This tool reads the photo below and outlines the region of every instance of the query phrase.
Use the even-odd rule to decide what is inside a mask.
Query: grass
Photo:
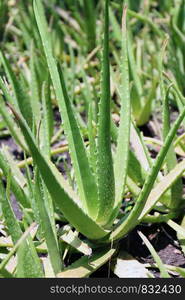
[[[184,134],[185,102],[183,81],[184,71],[184,20],[182,12],[184,1],[180,1],[174,10],[171,4],[165,6],[155,1],[145,1],[145,5],[137,5],[132,1],[92,1],[91,5],[86,1],[67,1],[62,4],[57,1],[46,1],[36,0],[28,2],[27,7],[22,0],[16,4],[3,1],[0,7],[2,36],[0,58],[0,126],[1,136],[6,133],[15,142],[22,157],[21,162],[3,145],[0,150],[1,185],[0,190],[0,277],[88,277],[105,263],[115,272],[110,260],[119,260],[119,249],[122,240],[140,225],[144,224],[165,223],[175,231],[179,246],[184,251],[184,227],[183,216],[184,200],[183,185],[185,166]],[[162,277],[169,277],[173,268],[165,265],[148,239],[140,232],[139,234],[151,253]],[[155,137],[143,135],[143,128],[147,128],[152,123]],[[21,212],[21,218],[17,218],[12,202],[14,196]],[[176,272],[184,278],[184,269],[176,267]],[[56,110],[60,119],[59,127],[56,121]],[[151,144],[155,151],[155,158],[152,157]],[[175,110],[176,118],[171,120]]]

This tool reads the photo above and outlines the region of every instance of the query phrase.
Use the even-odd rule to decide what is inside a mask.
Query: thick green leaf
[[[60,233],[60,239],[74,248],[85,255],[91,256],[90,255],[92,254],[92,250],[87,243],[84,242],[80,240],[79,236],[78,238],[78,233],[76,231],[74,232],[69,225],[65,225],[62,229]]]
[[[62,263],[59,250],[58,242],[56,238],[56,232],[54,233],[45,205],[43,189],[42,185],[42,181],[40,177],[38,170],[35,175],[35,196],[37,204],[39,209],[39,213],[41,222],[41,225],[44,231],[44,235],[46,242],[50,259],[55,275],[56,274],[61,271]]]
[[[48,33],[47,25],[42,5],[40,0],[38,1],[34,1],[34,10],[37,23],[42,41],[51,77],[60,109],[63,121],[64,126],[64,130],[69,144],[70,153],[76,177],[80,198],[82,202],[85,209],[92,218],[95,218],[97,214],[97,190],[95,180],[90,169],[90,166],[84,144],[74,114],[67,92],[62,72],[62,70],[57,68],[56,62],[54,58],[52,53],[52,49],[50,41],[50,36]]]
[[[92,103],[93,102],[89,103],[88,116],[88,128],[89,146],[89,158],[93,172],[96,174],[96,164],[97,160],[96,153],[96,143],[94,130],[93,125],[93,112]]]
[[[98,213],[97,222],[103,225],[105,225],[108,221],[112,212],[112,209],[114,205],[115,197],[115,186],[113,164],[111,148],[110,117],[110,77],[109,54],[109,11],[108,13],[109,5],[109,1],[107,0],[105,2],[105,15],[103,55],[102,63],[101,92],[101,96],[99,106],[98,130],[97,147],[97,171],[98,193],[98,202],[99,209]]]
[[[121,62],[122,81],[120,90],[121,104],[121,109],[120,122],[118,134],[117,147],[115,157],[115,166],[114,170],[115,176],[115,189],[116,193],[115,198],[115,205],[120,207],[122,200],[122,198],[124,191],[126,179],[128,166],[129,151],[130,133],[130,123],[131,109],[130,100],[129,81],[128,58],[127,39],[126,16],[126,9],[125,7],[123,12],[122,29],[122,57]]]
[[[159,201],[161,197],[178,179],[181,176],[185,169],[185,160],[183,160],[183,161],[176,165],[176,167],[170,171],[167,175],[162,178],[162,179],[152,190],[140,215],[138,219],[141,220],[146,214],[150,212],[157,202],[158,201]]]
[[[31,240],[27,240],[22,243],[18,250],[18,258],[17,273],[17,277],[27,277],[25,278],[34,277],[43,277],[43,273],[41,264],[36,252],[36,251],[33,245],[31,248],[32,241]],[[10,196],[5,194],[3,186],[1,182],[0,183],[0,199],[2,206],[2,208],[6,223],[8,230],[11,236],[14,243],[15,245],[21,237],[22,235],[22,231],[18,222],[15,216],[9,201],[9,197]],[[10,176],[10,174],[8,178],[7,193],[9,194]]]
[[[140,194],[136,202],[134,207],[129,215],[124,217],[123,219],[111,234],[109,239],[117,239],[126,234],[138,224],[139,222],[138,218],[142,211],[144,207],[150,193],[157,177],[164,160],[167,153],[177,131],[181,123],[185,116],[185,108],[184,108],[171,128],[169,133],[162,148],[161,149],[153,165],[153,166],[149,172],[144,185]]]
[[[110,248],[112,249],[101,250],[103,251],[97,251],[97,253],[94,253],[91,257],[85,256],[78,260],[67,268],[62,272],[57,275],[58,278],[82,278],[87,277],[97,270],[99,268],[104,264],[112,257],[116,250],[115,248]]]
[[[28,145],[34,161],[37,166],[42,177],[54,202],[55,202],[66,218],[77,230],[85,235],[91,239],[100,239],[108,234],[108,232],[104,230],[98,225],[85,213],[77,196],[64,179],[52,162],[50,161],[42,155],[35,142],[31,132],[27,125],[22,118],[14,110],[14,113],[20,125],[23,134]]]
[[[169,100],[169,96],[171,85],[168,88],[166,92],[165,87],[163,76],[162,74],[163,70],[163,61],[168,40],[168,37],[163,43],[162,49],[159,58],[159,64],[160,84],[160,88],[162,100],[163,118],[163,141],[165,141],[165,139],[170,129],[170,117]],[[178,179],[171,189],[171,194],[169,203],[164,202],[169,208],[173,209],[178,208],[182,200],[182,180]],[[173,143],[172,143],[170,147],[166,156],[167,171],[169,171],[173,169],[177,164],[177,159]]]
[[[28,229],[27,227],[27,229],[22,235],[19,239],[14,246],[7,255],[5,259],[0,263],[0,273],[5,274],[6,276],[6,274],[10,276],[11,275],[7,273],[6,269],[4,269],[13,255],[16,253],[25,240],[25,239],[29,237],[27,236],[31,234],[30,233],[35,226],[36,225],[34,222],[33,225],[32,223]]]

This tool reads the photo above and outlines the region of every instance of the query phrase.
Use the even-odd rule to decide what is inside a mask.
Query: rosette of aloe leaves
[[[181,178],[185,168],[184,159],[179,164],[176,159],[176,151],[181,139],[177,138],[174,146],[176,134],[185,116],[184,99],[176,83],[170,81],[168,87],[163,77],[163,59],[167,41],[165,40],[158,60],[159,78],[163,111],[163,142],[155,160],[151,159],[143,137],[137,128],[132,113],[132,103],[129,70],[129,49],[127,25],[127,5],[123,7],[121,31],[121,53],[119,69],[120,79],[117,89],[120,102],[119,123],[116,127],[111,114],[111,79],[109,37],[109,0],[104,1],[104,31],[101,62],[100,96],[97,107],[91,97],[86,105],[87,123],[80,124],[79,114],[68,91],[63,66],[54,56],[52,41],[41,0],[34,0],[33,7],[37,43],[42,49],[43,56],[38,63],[32,45],[31,72],[31,97],[27,92],[28,87],[23,76],[17,78],[5,54],[0,53],[0,59],[6,75],[6,80],[0,78],[0,86],[3,94],[0,98],[0,111],[2,118],[14,139],[24,152],[25,160],[17,165],[6,148],[2,147],[0,154],[1,175],[6,178],[6,188],[2,181],[0,186],[2,215],[9,232],[11,249],[0,264],[0,274],[4,277],[87,277],[110,259],[116,253],[121,239],[142,222],[166,222],[177,231],[184,235],[184,229],[170,220],[181,215],[183,205],[182,182]],[[66,145],[57,149],[51,147],[53,136],[53,116],[51,98],[51,92],[55,95],[60,112]],[[69,174],[68,179],[61,174],[52,160],[52,155],[69,152],[72,164],[73,177]],[[179,115],[170,128],[168,98],[170,93],[174,94],[180,107]],[[65,257],[69,246],[83,256],[70,266],[65,267]],[[12,192],[15,196],[22,212],[22,220],[17,220],[10,202]],[[41,67],[43,80],[40,85],[37,81],[37,62]],[[16,253],[16,263],[12,271],[6,267]],[[39,253],[49,254],[44,258],[39,258]],[[131,205],[127,206],[125,198],[129,198]],[[25,167],[25,176],[19,171]],[[168,273],[162,269],[163,275],[167,277]],[[29,165],[33,165],[31,175]],[[55,224],[62,224],[59,229]]]

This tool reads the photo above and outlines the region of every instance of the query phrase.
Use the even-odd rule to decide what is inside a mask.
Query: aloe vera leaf
[[[141,134],[133,122],[131,125],[131,135],[130,142],[133,149],[136,157],[137,159],[141,164],[144,170],[148,172],[149,168],[152,166],[151,160],[149,156],[149,154],[142,139],[142,135]]]
[[[49,86],[49,82],[44,82],[42,88],[42,98],[43,116],[43,123],[40,125],[44,125],[42,127],[42,140],[41,147],[44,153],[49,157],[50,157],[50,150],[51,152],[50,146],[53,129],[53,122],[52,107],[50,99],[49,91],[50,87]]]
[[[16,100],[15,102],[16,108],[19,108],[24,117],[28,123],[30,127],[32,127],[33,117],[32,110],[29,97],[25,94],[21,86],[12,69],[10,64],[1,51],[0,54],[0,59],[2,62],[7,75],[8,79],[10,82],[11,83],[14,94],[14,96]]]
[[[0,112],[3,119],[12,136],[17,143],[23,150],[27,151],[27,146],[26,148],[25,141],[23,139],[22,135],[19,129],[10,115],[6,106],[5,105],[3,100],[1,96],[0,97]],[[2,89],[1,82],[1,77],[0,80],[0,86]]]
[[[21,187],[15,179],[14,176],[12,176],[11,181],[11,188],[18,202],[25,208],[30,207],[29,200],[28,196],[27,195],[24,190],[25,189]],[[10,165],[9,165],[1,151],[0,152],[0,167],[3,172],[4,176],[7,177],[9,172],[9,169]]]
[[[68,72],[62,72],[67,76],[68,75],[69,77],[69,79],[71,82],[70,86],[71,84],[70,94],[68,93],[70,99],[73,99],[74,98],[76,79],[76,68],[75,57],[74,50],[71,44],[69,43],[68,47],[69,47],[70,63],[70,70],[72,71]],[[66,70],[67,71],[67,67]]]
[[[77,122],[75,126],[75,118],[72,108],[68,110],[68,115],[71,123],[73,122],[71,128],[68,132],[67,135],[69,147],[69,151],[73,162],[74,170],[76,167],[76,180],[78,185],[80,198],[83,200],[83,203],[90,217],[94,219],[97,215],[98,208],[97,206],[98,200],[98,196],[96,182],[95,178],[90,168],[90,164],[87,155],[83,140],[82,140],[80,132],[77,124]],[[61,69],[60,76],[61,83],[63,90],[64,96],[70,107],[70,101],[69,101],[62,72]],[[70,147],[70,142],[75,148],[73,153]],[[72,133],[74,139],[71,143],[72,138],[68,136]],[[76,144],[73,143],[76,139]],[[64,130],[65,132],[65,127]],[[74,154],[74,159],[73,157]]]
[[[55,234],[57,240],[56,226],[55,221],[55,217],[54,204],[52,199],[45,184],[44,183],[42,179],[42,183],[44,198],[46,208],[51,224],[51,225],[53,229],[54,234]]]
[[[110,225],[113,221],[118,213],[122,202],[122,195],[123,197],[125,187],[128,167],[129,157],[130,130],[131,116],[130,118],[131,112],[130,96],[129,85],[129,80],[128,57],[128,48],[127,37],[126,14],[126,6],[123,10],[122,23],[122,56],[121,63],[122,81],[121,86],[119,90],[121,102],[121,112],[119,129],[118,130],[117,145],[114,162],[115,191],[115,198],[114,209],[109,219],[108,225]]]
[[[138,232],[138,233],[152,255],[160,271],[161,278],[170,278],[170,277],[161,259],[150,242],[149,241],[142,233],[143,232]]]
[[[166,155],[177,131],[181,123],[185,116],[185,108],[184,108],[171,128],[163,146],[160,151],[146,179],[145,183],[139,196],[136,202],[134,207],[129,215],[129,216],[123,218],[123,220],[113,231],[110,235],[110,238],[115,239],[117,239],[126,234],[139,223],[138,218],[142,211],[144,207],[151,190],[159,172]]]
[[[141,126],[149,121],[149,118],[151,114],[152,110],[152,101],[155,97],[157,81],[155,78],[153,80],[151,89],[147,98],[146,99],[141,111],[138,118],[137,123],[138,126]]]
[[[29,245],[26,240],[24,241],[18,250],[18,263],[17,276],[20,277],[43,277],[43,273],[41,264],[36,252],[36,250],[32,251],[30,250]],[[18,222],[11,207],[9,200],[6,195],[1,181],[0,184],[0,199],[2,206],[2,208],[8,230],[11,236],[14,243],[15,245],[19,239],[20,239],[22,235],[22,231]],[[10,175],[8,176],[7,185],[7,190],[9,190],[10,180]]]
[[[129,154],[128,171],[128,175],[134,182],[138,183],[143,184],[146,177],[147,173],[143,168],[141,164],[137,158],[135,154],[135,153],[130,150]]]
[[[76,176],[76,179],[79,191],[80,198],[82,202],[85,209],[92,218],[95,218],[97,214],[97,189],[95,181],[92,174],[83,141],[79,130],[78,125],[73,112],[68,96],[62,72],[60,69],[60,75],[54,58],[52,53],[52,49],[50,41],[50,37],[47,31],[47,26],[42,5],[40,0],[38,1],[34,1],[34,10],[36,19],[43,45],[48,65],[56,95],[58,101],[63,121],[64,129],[66,135],[68,140],[70,152]]]
[[[131,33],[129,30],[128,39],[128,57],[129,65],[134,84],[133,88],[134,88],[136,92],[136,96],[134,98],[133,96],[132,107],[133,113],[136,119],[137,125],[140,121],[143,122],[143,121],[139,116],[139,112],[142,111],[143,111],[144,102],[143,95],[143,90],[142,83],[138,74],[137,66],[136,63],[133,50]]]
[[[43,115],[42,132],[42,140],[41,150],[46,157],[50,158],[51,150],[50,145],[54,127],[53,113],[52,109],[52,105],[50,97],[50,94],[49,75],[47,79],[43,84],[42,91],[42,97]],[[42,184],[41,184],[43,192],[43,197],[48,215],[50,220],[53,231],[56,237],[56,233],[53,202],[43,181],[42,180]]]
[[[178,164],[165,176],[162,179],[152,190],[150,193],[145,205],[138,219],[139,220],[141,220],[146,214],[150,212],[153,207],[154,207],[158,200],[160,201],[161,196],[175,183],[185,170],[185,160],[184,160]]]
[[[23,233],[14,246],[7,255],[5,259],[0,263],[0,273],[4,271],[6,271],[6,269],[4,269],[13,255],[17,252],[18,249],[28,236],[32,230],[36,225],[36,223],[32,223],[28,229],[27,227],[27,230]]]
[[[138,197],[139,194],[141,190],[135,182],[131,177],[127,176],[126,184],[128,188],[128,190],[132,193],[134,197]]]
[[[44,270],[45,278],[54,278],[56,277],[53,270],[49,256],[45,257],[42,257],[42,261]]]
[[[92,103],[89,103],[88,118],[88,128],[89,146],[90,158],[89,158],[93,172],[96,173],[96,164],[97,160],[96,153],[96,144],[94,131],[93,124],[93,112]]]
[[[11,169],[12,174],[15,179],[19,185],[22,189],[26,187],[26,180],[24,176],[18,167],[16,162],[13,157],[9,151],[9,148],[3,144],[0,151],[4,157],[4,161],[5,159],[7,163],[8,166],[9,164],[9,169]]]
[[[69,225],[65,225],[60,232],[60,240],[61,240],[68,244],[77,250],[85,255],[91,256],[90,255],[92,254],[92,250],[87,243],[84,242],[80,240],[80,239],[77,232],[72,231],[71,227]]]
[[[41,117],[41,113],[40,108],[41,110],[40,99],[40,94],[39,87],[40,89],[38,77],[36,70],[36,62],[37,62],[35,53],[34,48],[34,44],[32,40],[31,47],[31,56],[30,61],[31,79],[30,85],[31,93],[31,103],[33,114],[33,116],[35,120],[36,129],[38,128]]]
[[[27,181],[28,191],[30,202],[30,203],[34,217],[34,220],[39,224],[41,223],[40,220],[38,205],[34,192],[34,188],[33,183],[30,172],[30,170],[27,163],[25,165],[25,173]],[[40,239],[41,238],[41,234],[40,233],[41,229],[39,228],[38,238]],[[24,210],[25,217],[27,217],[27,216]]]
[[[14,213],[5,193],[2,181],[1,180],[0,185],[1,199],[2,209],[6,222],[7,228],[9,228],[9,232],[11,236],[14,243],[15,243],[16,240],[18,240],[22,233],[22,232],[19,225],[17,220],[15,216],[14,217]],[[9,174],[8,176],[10,176]],[[9,173],[10,175],[10,172]]]
[[[97,174],[98,192],[98,215],[96,221],[100,224],[105,225],[110,217],[114,204],[115,190],[115,186],[113,164],[111,148],[110,120],[110,77],[109,54],[109,11],[108,13],[109,5],[109,1],[107,0],[105,2],[105,21],[103,51],[102,66],[101,89],[101,96],[99,106],[98,131],[97,129],[97,166],[96,170]]]
[[[55,166],[48,159],[43,156],[36,145],[31,132],[27,125],[22,118],[14,110],[14,113],[18,121],[21,128],[23,134],[28,145],[34,161],[38,167],[44,181],[53,200],[57,205],[64,215],[69,222],[80,232],[91,239],[99,239],[107,235],[109,233],[103,229],[98,225],[84,212],[83,208],[80,207],[81,203],[78,198],[76,194],[72,191],[70,187],[61,175]]]
[[[163,77],[162,73],[163,69],[163,61],[165,53],[165,50],[167,46],[168,39],[166,39],[163,43],[163,44],[161,52],[159,59],[159,63],[160,83],[160,87],[163,106],[162,105],[163,111],[163,141],[164,141],[170,129],[170,120],[169,99],[169,94],[171,86],[171,84],[168,88],[166,92],[165,89]],[[168,207],[173,209],[178,208],[182,200],[182,180],[178,179],[176,183],[172,186],[171,190],[171,194],[170,201],[167,203],[164,202]],[[173,143],[172,143],[170,147],[166,156],[166,160],[167,168],[168,171],[172,170],[176,165],[177,163],[177,159]]]
[[[123,11],[122,30],[122,57],[121,62],[122,81],[120,91],[121,95],[121,112],[119,129],[118,134],[117,147],[115,157],[115,166],[114,170],[115,178],[115,205],[120,207],[122,200],[122,196],[124,192],[125,185],[128,165],[129,155],[130,130],[130,125],[131,117],[130,119],[131,111],[130,99],[129,82],[128,57],[127,39],[126,16],[126,7]]]
[[[128,166],[129,164],[128,172],[128,176],[132,178],[135,181],[139,181],[137,182],[143,183],[144,180],[147,174],[147,170],[149,166],[148,160],[147,159],[145,151],[144,153],[143,145],[140,140],[140,138],[135,128],[131,122],[131,132],[130,139],[135,152],[134,151],[130,149],[129,154],[129,159]],[[111,135],[113,140],[116,145],[117,143],[118,133],[118,129],[112,120],[111,125]]]
[[[54,233],[46,207],[44,202],[44,196],[45,196],[42,190],[42,181],[39,175],[39,174],[38,170],[35,175],[35,196],[37,204],[39,209],[39,213],[41,224],[42,227],[44,232],[44,236],[46,241],[48,252],[53,269],[55,274],[56,274],[61,271],[62,265],[62,263],[59,250],[58,242],[56,238],[56,232]]]
[[[90,275],[103,265],[109,260],[110,260],[116,250],[115,248],[107,249],[106,247],[106,249],[93,254],[90,258],[88,256],[84,256],[71,265],[63,271],[56,276],[59,278],[84,278],[89,276]]]
[[[172,186],[171,191],[171,198],[169,202],[170,203],[166,203],[167,206],[172,209],[175,209],[179,207],[182,201],[182,188],[183,188],[182,184],[182,180],[179,178],[176,183]],[[177,159],[175,151],[173,144],[172,144],[166,156],[166,160],[167,166],[168,171],[173,170],[173,169],[177,164]],[[164,128],[163,137],[165,138],[166,135],[170,128],[170,114],[169,110],[168,101],[164,101],[168,103],[165,103],[164,106],[165,106],[164,111],[165,117],[164,115],[164,120],[163,125],[164,123]]]
[[[130,137],[130,142],[138,160],[139,161],[141,162],[141,165],[143,169],[148,170],[148,169],[152,164],[151,160],[149,156],[149,153],[143,141],[142,136],[136,126],[132,120],[131,124]],[[114,142],[117,143],[118,135],[118,130],[116,126],[111,119],[111,135]],[[116,86],[119,98],[121,99],[121,93],[120,89],[117,84],[117,86]]]

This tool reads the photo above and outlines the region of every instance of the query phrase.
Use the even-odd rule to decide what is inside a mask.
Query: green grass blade
[[[95,218],[97,214],[97,190],[96,186],[95,181],[92,174],[83,141],[79,130],[78,125],[73,112],[68,96],[64,81],[63,75],[61,69],[59,73],[59,71],[52,53],[52,49],[50,41],[50,36],[48,35],[47,28],[46,20],[44,14],[42,5],[40,0],[38,1],[34,1],[34,10],[36,19],[43,45],[48,65],[56,95],[58,101],[64,125],[64,129],[69,145],[70,152],[76,176],[77,183],[79,191],[80,198],[86,210],[91,217]]]
[[[110,121],[110,77],[109,54],[109,11],[108,13],[109,5],[109,1],[107,0],[105,2],[105,20],[103,52],[102,66],[101,91],[101,96],[99,106],[98,132],[97,145],[97,174],[98,190],[98,194],[99,204],[98,202],[99,210],[97,220],[97,222],[103,225],[107,223],[111,213],[114,205],[115,191],[114,173],[111,146]]]

